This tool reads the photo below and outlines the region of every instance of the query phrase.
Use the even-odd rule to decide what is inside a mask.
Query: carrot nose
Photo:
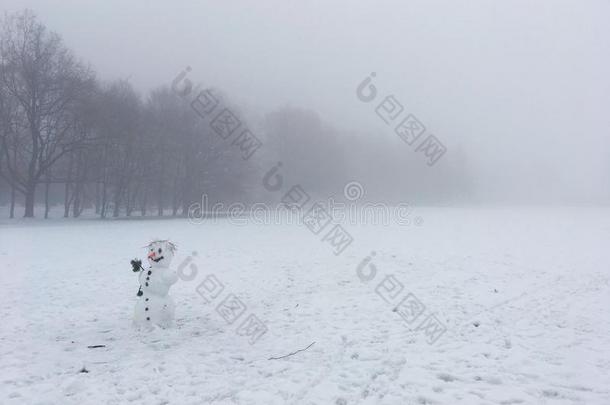
[[[148,258],[153,258],[157,255],[156,254],[155,252],[151,252],[148,254]]]

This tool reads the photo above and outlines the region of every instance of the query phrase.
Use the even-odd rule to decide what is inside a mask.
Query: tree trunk
[[[75,218],[79,217],[82,210],[82,197],[85,177],[83,159],[83,153],[80,151],[76,157],[75,181],[74,184],[74,191],[72,209],[72,216]]]
[[[172,198],[172,216],[176,217],[178,210],[179,204],[178,193],[177,180],[175,179],[173,183]]]
[[[11,193],[10,214],[10,218],[14,218],[14,213],[16,198],[16,192],[17,190],[15,185],[14,182],[11,182]],[[17,142],[15,139],[15,142],[13,152],[13,161],[15,161],[16,163],[17,157]]]
[[[102,194],[100,207],[101,209],[100,214],[101,218],[105,218],[106,216],[107,195],[107,191],[106,180],[104,177],[104,181],[102,187]]]
[[[70,217],[69,216],[71,202],[70,193],[70,186],[72,181],[73,159],[73,154],[70,154],[69,158],[69,162],[67,171],[67,175],[65,183],[64,192],[64,218]]]
[[[164,212],[164,190],[160,187],[158,187],[157,200],[158,216],[163,216]]]
[[[118,186],[115,192],[114,205],[113,213],[113,217],[118,217],[120,213],[120,209],[122,192],[122,187]]]
[[[95,186],[95,215],[100,214],[101,210],[100,204],[101,200],[101,196],[100,187],[99,181],[96,181]]]
[[[163,205],[162,198],[159,198],[158,203],[158,216],[163,216],[164,214],[164,209]]]
[[[70,202],[70,197],[69,199],[70,191],[70,184],[68,180],[66,180],[64,190],[64,218],[66,218],[69,216]]]
[[[10,217],[11,219],[14,218],[14,211],[16,199],[16,189],[14,185],[11,185],[11,193],[10,212]]]
[[[113,217],[115,218],[119,217],[120,211],[120,207],[119,202],[121,201],[115,200],[113,212]]]
[[[141,206],[140,205],[141,216],[146,216],[147,205],[148,195],[148,190],[145,190],[142,197]]]
[[[127,193],[126,206],[126,216],[129,217],[130,217],[132,212],[133,206],[133,199],[134,199],[133,195],[130,195],[130,193]]]
[[[107,195],[108,170],[107,151],[108,146],[106,142],[104,145],[102,159],[102,188],[101,192],[100,213],[100,217],[105,219],[106,215]]]
[[[50,185],[51,181],[50,176],[50,172],[48,172],[45,179],[45,209],[44,218],[48,220],[49,210],[50,212],[49,197]]]
[[[24,218],[33,218],[34,216],[35,193],[36,185],[35,183],[29,182],[26,188],[25,199],[25,211]]]
[[[74,200],[72,206],[72,214],[74,218],[80,217],[79,216],[81,211],[81,203],[82,185],[78,183],[77,183],[75,187],[74,196]]]

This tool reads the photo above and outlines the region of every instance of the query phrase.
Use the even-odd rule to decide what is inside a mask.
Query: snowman
[[[134,324],[139,327],[152,328],[156,326],[166,328],[172,325],[174,317],[174,304],[172,299],[168,294],[170,287],[178,281],[177,273],[169,267],[174,255],[176,247],[173,243],[167,240],[155,240],[146,247],[148,251],[147,258],[149,267],[145,269],[140,260],[132,260],[131,264],[134,272],[139,272],[140,289],[137,294],[138,298],[135,309]]]

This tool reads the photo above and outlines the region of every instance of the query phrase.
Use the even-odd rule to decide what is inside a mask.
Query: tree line
[[[125,215],[129,216],[136,211],[143,215],[184,214],[190,203],[200,197],[204,188],[222,198],[230,198],[230,190],[226,185],[239,182],[247,174],[239,164],[231,164],[232,160],[224,159],[225,151],[215,143],[209,128],[201,122],[200,118],[166,87],[158,87],[144,101],[128,81],[100,82],[91,68],[79,61],[56,34],[50,31],[29,11],[6,15],[2,23],[0,42],[0,173],[10,192],[9,217],[15,217],[16,200],[23,201],[24,217],[34,217],[35,203],[44,201],[44,217],[48,216],[51,202],[57,199],[57,185],[63,189],[64,216],[78,217],[85,207],[92,206],[101,217]],[[215,184],[225,185],[216,190]]]
[[[102,218],[137,215],[186,215],[191,204],[199,201],[204,193],[215,202],[258,202],[267,199],[259,181],[267,168],[283,160],[284,175],[317,195],[341,199],[344,183],[358,179],[374,195],[387,201],[412,202],[446,200],[469,190],[464,154],[459,152],[431,170],[386,139],[368,134],[338,130],[323,122],[315,112],[286,106],[263,117],[255,135],[264,141],[263,148],[246,164],[190,105],[167,85],[159,86],[144,97],[137,92],[128,80],[102,81],[92,68],[78,59],[64,44],[60,36],[46,28],[30,10],[4,15],[0,29],[0,204],[8,204],[11,219],[22,206],[25,217],[33,217],[37,206],[44,206],[43,217],[48,217],[52,205],[62,204],[64,216],[79,217],[85,209],[91,209]],[[218,89],[212,90],[227,105],[227,97]]]

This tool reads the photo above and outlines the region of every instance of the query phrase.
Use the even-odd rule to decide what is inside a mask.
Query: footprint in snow
[[[449,382],[456,381],[457,379],[457,378],[449,374],[445,373],[441,373],[436,376],[439,378],[439,379],[445,382]]]

